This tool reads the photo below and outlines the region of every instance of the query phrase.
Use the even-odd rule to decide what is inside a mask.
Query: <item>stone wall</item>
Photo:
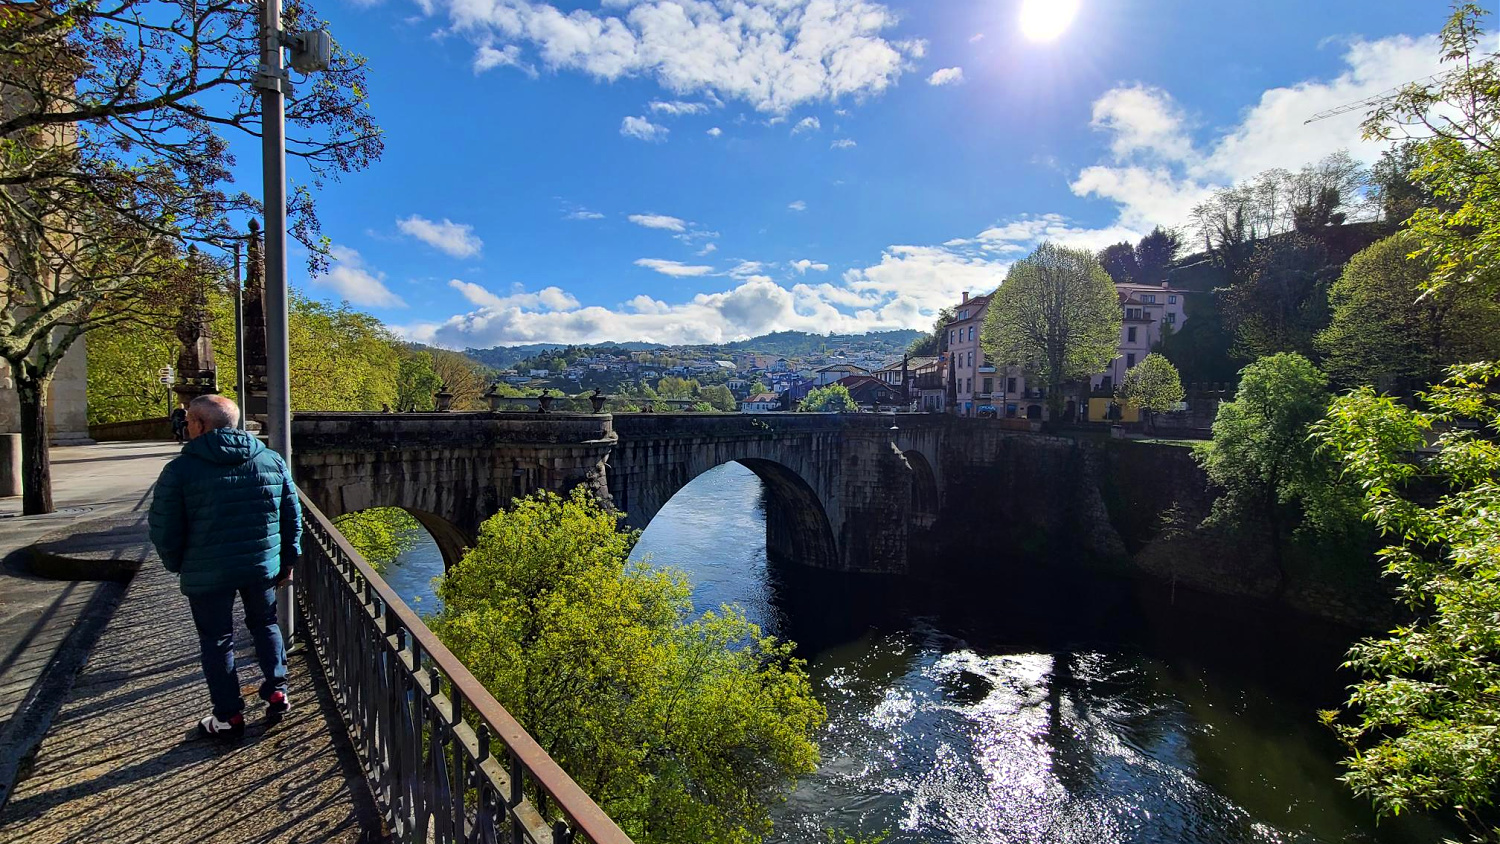
[[[47,415],[50,440],[54,445],[87,444],[90,440],[87,409],[87,353],[85,336],[75,341],[58,365],[47,394]],[[0,366],[0,433],[20,433],[20,410],[17,394],[11,379],[8,367]]]
[[[149,419],[88,425],[88,436],[98,441],[169,441],[174,439],[170,419],[166,416]]]

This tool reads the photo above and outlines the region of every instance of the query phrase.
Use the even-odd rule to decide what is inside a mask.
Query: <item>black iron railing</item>
[[[299,602],[313,642],[377,800],[396,840],[413,844],[458,842],[492,844],[631,844],[630,840],[548,755],[421,621],[304,495],[304,551],[297,572]]]

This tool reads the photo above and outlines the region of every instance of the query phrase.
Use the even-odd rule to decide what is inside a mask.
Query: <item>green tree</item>
[[[356,550],[380,572],[395,562],[401,554],[414,547],[423,530],[419,522],[403,509],[391,507],[377,507],[338,516],[333,520],[334,524]]]
[[[1422,295],[1430,279],[1424,259],[1411,257],[1420,245],[1412,233],[1406,232],[1379,241],[1354,256],[1329,292],[1333,313],[1330,325],[1316,336],[1317,347],[1325,353],[1324,367],[1335,382],[1347,386],[1371,385],[1408,393],[1439,380],[1448,365],[1500,357],[1500,305],[1469,286],[1450,286]]]
[[[1127,372],[1118,390],[1118,396],[1122,402],[1128,402],[1142,409],[1147,415],[1146,420],[1149,427],[1152,423],[1152,413],[1171,411],[1183,399],[1184,393],[1177,370],[1167,358],[1157,353],[1150,353]]]
[[[1309,438],[1311,424],[1323,417],[1329,401],[1326,377],[1304,357],[1288,352],[1260,359],[1243,370],[1235,400],[1221,404],[1212,427],[1212,440],[1195,453],[1213,484],[1222,490],[1213,506],[1207,523],[1232,529],[1259,522],[1268,527],[1272,555],[1284,588],[1287,582],[1282,547],[1294,529],[1336,534],[1346,530],[1354,517],[1350,491],[1338,482],[1336,468]]]
[[[435,349],[430,351],[433,361],[433,371],[453,395],[451,408],[456,411],[474,411],[489,409],[485,394],[488,389],[488,378],[484,367],[465,355],[447,350]]]
[[[1183,300],[1185,320],[1176,331],[1164,332],[1158,348],[1177,368],[1185,382],[1236,384],[1239,372],[1247,362],[1233,353],[1234,334],[1226,325],[1220,302],[1220,290],[1186,295]]]
[[[335,307],[312,300],[294,290],[289,301],[289,341],[291,365],[290,390],[293,410],[374,411],[397,400],[397,384],[400,368],[399,342],[375,316],[352,309],[347,303]]]
[[[1254,359],[1287,351],[1309,356],[1314,353],[1313,337],[1328,323],[1328,289],[1338,276],[1340,265],[1331,258],[1328,248],[1319,238],[1299,231],[1258,243],[1246,264],[1245,276],[1222,293],[1224,315],[1235,336],[1234,353],[1241,357]]]
[[[992,297],[982,331],[982,342],[987,360],[1026,365],[1029,374],[1046,387],[1052,420],[1062,419],[1065,399],[1063,388],[1069,382],[1087,378],[1103,370],[1116,355],[1123,317],[1113,282],[1090,251],[1060,247],[1047,241],[1025,258],[1012,265],[1003,284]]]
[[[1134,246],[1128,242],[1120,242],[1106,247],[1097,254],[1099,262],[1114,283],[1121,284],[1136,282],[1141,274]]]
[[[857,412],[859,408],[846,387],[840,384],[831,384],[811,390],[796,406],[796,412]]]
[[[432,411],[435,407],[435,395],[443,383],[433,367],[432,355],[426,350],[407,349],[401,357],[397,374],[396,399],[392,406],[394,410],[403,412],[416,411]]]
[[[737,407],[737,401],[732,392],[724,385],[712,385],[701,388],[699,395],[717,411],[726,412],[734,412]]]
[[[699,389],[699,383],[694,379],[686,379],[669,375],[661,378],[658,382],[656,390],[658,396],[667,399],[689,399],[694,397]]]
[[[1138,268],[1137,281],[1147,284],[1159,284],[1166,281],[1167,273],[1182,247],[1182,236],[1175,230],[1156,226],[1153,230],[1142,238],[1135,247],[1135,257]]]
[[[628,561],[637,533],[617,530],[618,513],[607,511],[581,487],[566,499],[543,492],[485,521],[476,547],[445,575],[437,588],[445,609],[431,621],[434,632],[600,806],[640,844],[757,842],[770,831],[769,806],[781,800],[795,778],[814,771],[818,757],[813,735],[827,717],[790,645],[765,636],[734,606],[697,615],[689,599],[690,588],[683,575]]]
[[[1368,518],[1392,544],[1380,551],[1387,573],[1398,580],[1401,599],[1416,617],[1383,639],[1365,639],[1350,651],[1348,665],[1364,675],[1351,689],[1344,720],[1335,711],[1321,714],[1350,750],[1343,779],[1384,817],[1420,810],[1451,810],[1467,826],[1475,841],[1500,842],[1495,810],[1500,790],[1500,745],[1495,738],[1500,711],[1500,576],[1495,549],[1500,546],[1500,456],[1500,364],[1481,363],[1453,367],[1449,379],[1424,395],[1425,409],[1413,409],[1366,386],[1335,400],[1315,434],[1362,490]]]
[[[1363,128],[1367,137],[1390,140],[1415,139],[1419,164],[1408,176],[1419,190],[1433,195],[1435,203],[1415,209],[1405,224],[1419,242],[1418,252],[1432,270],[1428,286],[1434,288],[1453,283],[1472,284],[1490,296],[1500,290],[1500,136],[1500,67],[1496,53],[1482,50],[1485,37],[1482,20],[1489,13],[1473,3],[1458,4],[1441,32],[1443,73],[1403,87],[1396,96],[1380,101],[1367,118]]]

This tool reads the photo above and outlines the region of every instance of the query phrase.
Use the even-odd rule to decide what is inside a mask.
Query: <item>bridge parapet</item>
[[[387,413],[314,412],[295,414],[292,429],[294,454],[300,448],[319,450],[385,450],[432,447],[492,447],[517,444],[569,444],[592,445],[615,441],[610,414],[501,412]]]

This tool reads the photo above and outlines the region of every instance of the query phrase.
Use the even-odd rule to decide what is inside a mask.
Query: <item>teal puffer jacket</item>
[[[262,583],[278,576],[283,566],[292,564],[300,551],[301,511],[286,463],[251,434],[235,428],[219,428],[191,440],[163,470],[157,483],[149,515],[151,538],[167,570],[179,574],[181,591],[189,596]]]

